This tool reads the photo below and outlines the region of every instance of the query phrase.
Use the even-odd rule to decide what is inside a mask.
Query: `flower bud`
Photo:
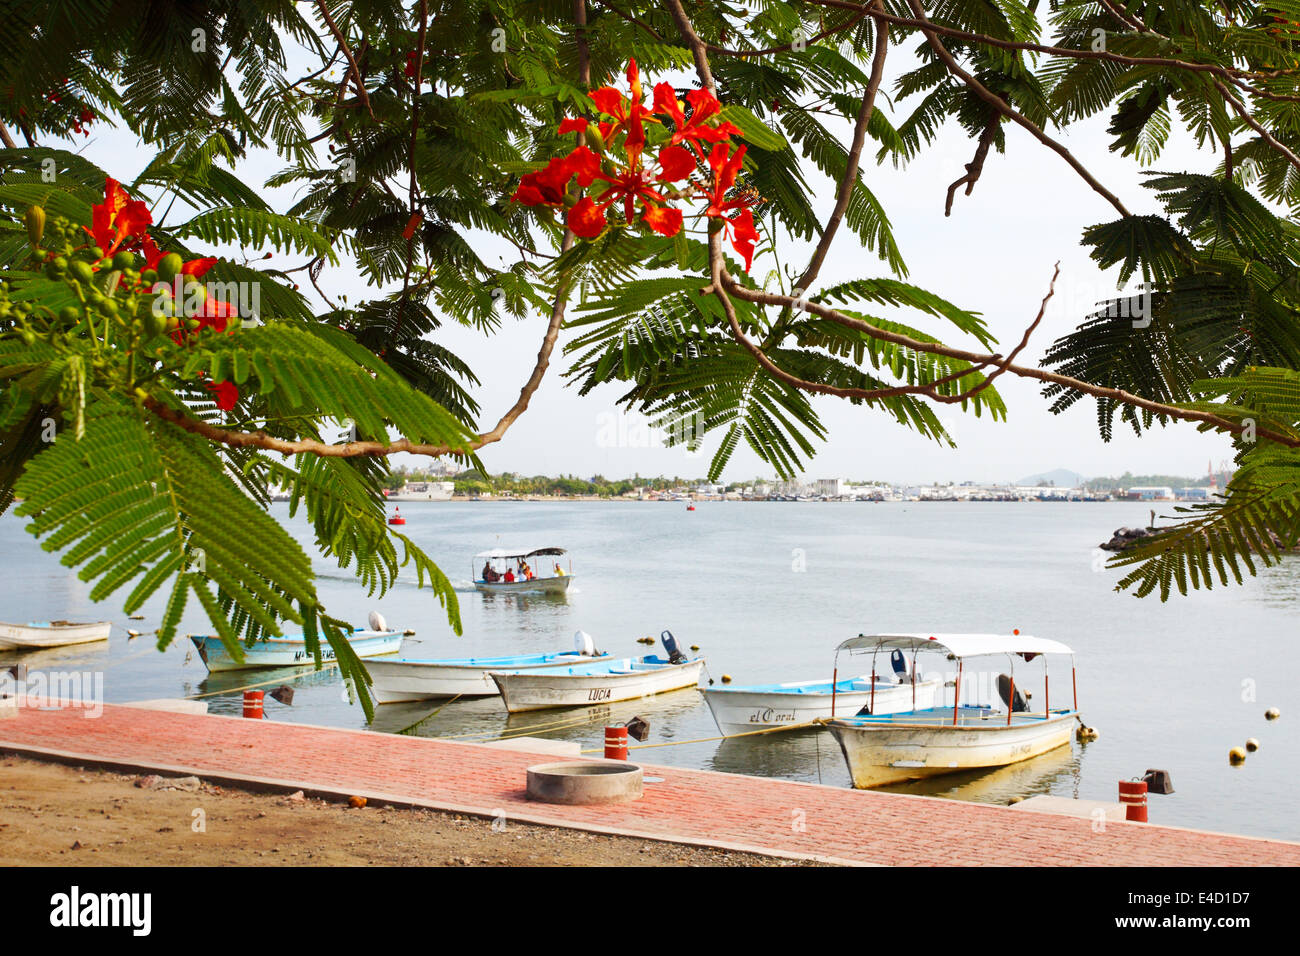
[[[33,247],[38,246],[43,237],[46,220],[46,215],[42,206],[32,205],[27,210],[24,218],[28,237]]]
[[[183,263],[179,254],[171,253],[164,256],[157,265],[158,277],[170,286],[183,267]]]

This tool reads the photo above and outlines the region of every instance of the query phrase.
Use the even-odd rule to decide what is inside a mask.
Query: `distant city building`
[[[1179,500],[1200,501],[1207,501],[1213,489],[1204,487],[1185,487],[1177,490],[1176,496]]]
[[[813,482],[813,492],[817,495],[827,497],[840,497],[847,493],[848,480],[839,478],[818,479]]]
[[[1150,487],[1135,487],[1127,489],[1127,497],[1131,499],[1145,501],[1173,500],[1175,496],[1172,488],[1167,486],[1154,486]]]

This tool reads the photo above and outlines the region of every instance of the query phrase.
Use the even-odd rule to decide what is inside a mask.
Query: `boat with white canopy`
[[[49,648],[107,640],[110,636],[111,622],[80,623],[65,621],[31,622],[24,624],[0,623],[0,650],[18,649],[22,650]]]
[[[840,714],[864,713],[883,714],[931,708],[941,693],[943,683],[937,678],[924,680],[896,664],[892,675],[864,674],[843,679],[788,682],[760,685],[711,687],[704,690],[705,699],[722,735],[731,736],[775,728],[806,727],[819,719],[833,717],[837,706]],[[893,660],[898,663],[903,658],[900,652]]]
[[[526,592],[565,593],[573,579],[571,560],[566,571],[556,559],[567,552],[557,546],[535,548],[496,548],[476,554],[472,562],[471,575],[475,588],[488,593],[515,593]]]
[[[836,651],[836,672],[839,653],[878,655],[898,651],[912,658],[914,670],[918,653],[937,653],[956,665],[953,704],[886,714],[859,714],[832,717],[826,724],[842,748],[855,788],[868,788],[957,771],[997,767],[1019,762],[1067,745],[1077,716],[1077,684],[1074,677],[1073,651],[1063,643],[1016,633],[1009,635],[977,634],[900,634],[860,635],[842,643]],[[1007,672],[998,674],[995,682],[1002,706],[960,702],[963,684],[978,685],[980,676],[966,670],[966,660],[981,657],[1006,658]],[[1046,655],[1071,656],[1071,707],[1051,709]],[[1042,656],[1042,709],[1030,709],[1025,689],[1030,682],[1022,667],[1021,680],[1016,679],[1015,662],[1028,663]]]
[[[492,657],[449,659],[424,659],[402,658],[370,661],[366,666],[373,680],[372,693],[379,704],[452,697],[493,697],[500,693],[491,673],[501,671],[524,672],[611,659],[611,655],[596,650],[590,636],[579,630],[575,635],[575,650]]]

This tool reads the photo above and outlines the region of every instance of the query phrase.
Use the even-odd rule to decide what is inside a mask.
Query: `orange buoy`
[[[606,759],[628,760],[628,728],[624,727],[605,727],[605,742],[604,755]]]
[[[696,510],[694,505],[692,504],[688,506],[687,511],[692,512]]]
[[[394,516],[388,519],[388,525],[404,525],[406,521],[400,514],[400,508],[395,508],[395,512]]]
[[[254,719],[264,719],[264,692],[260,690],[255,691],[245,691],[243,695],[243,717]]]
[[[1119,801],[1126,807],[1126,820],[1136,822],[1148,822],[1147,803],[1148,783],[1144,780],[1132,780],[1128,781],[1120,780],[1119,785]]]

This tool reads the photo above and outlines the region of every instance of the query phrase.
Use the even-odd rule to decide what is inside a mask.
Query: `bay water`
[[[1012,767],[942,777],[890,789],[996,804],[1041,793],[1115,802],[1118,782],[1157,768],[1169,771],[1177,793],[1150,797],[1151,822],[1300,841],[1294,789],[1300,777],[1300,743],[1290,727],[1300,716],[1300,558],[1291,557],[1244,583],[1161,601],[1114,591],[1119,576],[1096,547],[1118,527],[1148,524],[1147,503],[805,502],[701,502],[689,513],[684,502],[402,502],[406,533],[429,553],[456,585],[463,635],[454,634],[438,601],[407,571],[383,597],[369,595],[352,574],[315,555],[309,526],[278,503],[271,510],[314,556],[327,611],[363,627],[369,610],[378,609],[393,628],[414,630],[402,653],[414,657],[486,656],[568,649],[578,628],[593,634],[598,648],[629,656],[650,651],[635,639],[671,630],[684,649],[697,644],[708,660],[707,678],[737,685],[830,677],[836,644],[862,632],[1022,632],[1063,641],[1077,652],[1079,711],[1101,736]],[[605,726],[640,715],[651,723],[650,748],[632,752],[640,761],[849,786],[843,758],[830,734],[816,729],[722,741],[699,691],[690,690],[600,708],[506,715],[499,699],[383,705],[369,725],[334,670],[235,671],[210,677],[184,634],[211,632],[194,600],[175,643],[160,653],[149,634],[129,640],[124,628],[156,629],[164,598],[152,599],[139,622],[124,619],[118,602],[90,603],[89,587],[25,532],[22,518],[0,516],[0,621],[112,619],[117,625],[108,643],[32,653],[0,652],[0,663],[23,659],[32,670],[102,672],[107,702],[203,695],[213,713],[239,714],[242,686],[274,679],[295,689],[291,707],[266,699],[267,719],[472,740],[529,734],[576,741],[599,753]],[[567,596],[485,595],[472,590],[473,554],[496,546],[568,548],[575,578]],[[1069,661],[1052,660],[1051,701],[1058,707],[1070,702]],[[1043,669],[1038,661],[1017,668],[1017,685],[1040,695]],[[1228,751],[1254,736],[1262,745],[1241,767],[1229,767]],[[841,675],[870,671],[870,659],[841,657]],[[1004,664],[995,659],[978,678],[986,688]],[[952,666],[920,658],[923,674]],[[1265,721],[1268,707],[1279,707],[1281,720]]]

